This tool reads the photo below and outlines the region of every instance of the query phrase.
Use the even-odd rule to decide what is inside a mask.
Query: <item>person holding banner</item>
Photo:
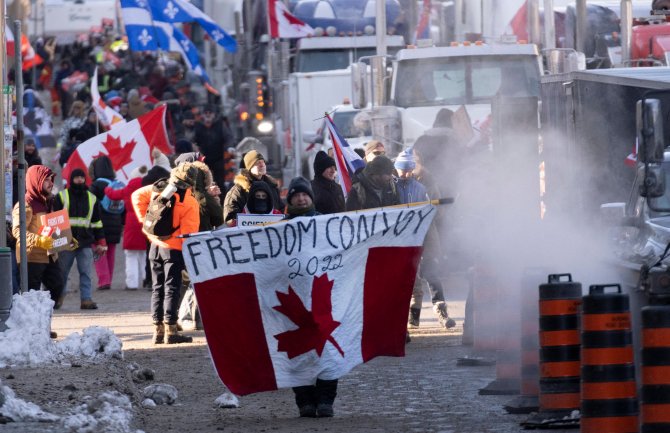
[[[245,154],[243,160],[245,168],[235,177],[234,184],[225,196],[224,205],[224,218],[225,222],[228,226],[232,226],[236,225],[237,214],[242,213],[249,197],[249,191],[254,181],[261,181],[267,183],[272,194],[273,202],[273,208],[277,209],[281,207],[281,202],[279,196],[278,184],[276,180],[267,174],[267,169],[264,156],[259,152],[255,150],[251,150]]]
[[[409,328],[419,328],[423,296],[422,279],[427,281],[430,292],[434,311],[438,318],[440,325],[448,329],[455,327],[457,323],[448,316],[443,287],[437,272],[438,258],[440,249],[439,236],[433,223],[424,243],[424,252],[414,285],[408,321]],[[403,151],[399,154],[394,163],[398,176],[396,187],[402,204],[425,201],[429,199],[425,186],[416,180],[413,176],[413,171],[416,167],[411,147]]]
[[[314,385],[293,387],[296,404],[298,407],[300,417],[334,417],[333,405],[337,394],[338,379],[330,380],[325,380],[317,378]],[[308,181],[300,176],[292,179],[289,185],[287,198],[288,206],[287,219],[292,219],[298,217],[308,217],[320,215],[314,206],[314,194]]]
[[[367,164],[365,168],[359,173],[354,184],[353,184],[346,201],[346,211],[366,209],[396,205],[400,203],[393,178],[394,165],[392,161],[384,155],[379,155]]]
[[[341,187],[335,179],[337,175],[335,160],[322,151],[320,151],[315,156],[314,165],[314,178],[311,183],[312,188],[314,192],[314,200],[315,208],[322,214],[328,214],[344,212],[345,208],[345,202],[343,193]]]

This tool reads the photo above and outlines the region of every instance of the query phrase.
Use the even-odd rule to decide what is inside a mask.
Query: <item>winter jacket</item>
[[[43,183],[46,179],[55,177],[54,173],[46,166],[39,165],[28,168],[26,175],[26,192],[25,196],[26,206],[26,242],[27,258],[29,263],[49,263],[49,257],[46,250],[35,245],[42,225],[40,217],[53,211],[52,204],[52,198],[44,196],[42,190]],[[17,240],[16,253],[17,261],[20,262],[20,226],[19,203],[17,202],[12,211],[12,234]],[[50,256],[57,261],[57,253]]]
[[[220,118],[214,120],[211,126],[207,127],[203,122],[195,122],[194,131],[195,142],[201,153],[205,156],[205,160],[208,166],[212,167],[212,164],[222,164],[224,155],[224,150],[232,139],[232,134]]]
[[[66,209],[68,213],[73,237],[77,240],[80,248],[89,247],[94,243],[106,243],[104,236],[103,226],[100,215],[99,203],[94,195],[87,190],[83,183],[80,189],[70,181],[70,187],[60,192],[56,197],[54,201],[54,210]]]
[[[366,171],[367,167],[357,176],[357,181],[353,184],[346,201],[346,210],[348,211],[375,208],[400,204],[400,201],[393,181],[388,187],[380,189],[373,185],[369,179]]]
[[[90,187],[90,191],[94,194],[100,203],[105,196],[105,189],[109,183],[99,179],[115,180],[115,173],[110,160],[106,157],[101,157],[93,160],[89,170],[91,178],[94,179]],[[123,214],[119,214],[109,213],[101,207],[101,218],[103,223],[103,227],[107,244],[118,244],[121,239],[121,235],[123,231],[123,222],[124,218]]]
[[[280,209],[282,206],[279,195],[278,183],[275,179],[268,175],[264,175],[261,179],[254,178],[250,171],[243,169],[235,178],[233,185],[226,195],[224,202],[224,219],[225,223],[231,225],[236,218],[238,213],[242,212],[246,204],[251,186],[254,181],[262,181],[267,183],[270,187],[272,194],[275,209]]]
[[[396,186],[397,193],[401,204],[420,202],[428,200],[428,197],[425,186],[412,177],[408,179],[397,179]]]
[[[168,240],[160,240],[156,237],[152,235],[146,235],[152,243],[164,248],[182,250],[183,239],[177,237],[180,235],[194,233],[199,230],[200,222],[200,215],[198,203],[192,193],[191,188],[187,188],[181,195],[179,192],[175,193],[176,198],[175,205],[173,212],[173,228],[177,229]],[[139,221],[143,223],[150,201],[159,194],[153,191],[153,185],[150,185],[137,189],[131,196],[134,211]]]
[[[207,188],[212,185],[213,181],[211,172],[205,163],[198,161],[190,163],[198,169],[194,192],[194,196],[199,204],[200,214],[200,222],[199,231],[208,231],[223,225],[223,209],[218,200],[207,192]]]
[[[332,180],[329,180],[318,174],[315,174],[314,180],[312,180],[311,184],[314,195],[314,204],[317,211],[322,214],[331,214],[345,211],[345,201],[341,186],[336,182]]]
[[[142,231],[142,226],[133,210],[131,196],[133,192],[142,187],[142,177],[137,177],[129,180],[128,184],[124,188],[115,190],[108,186],[103,192],[112,200],[123,200],[125,207],[125,223],[123,229],[123,250],[129,250],[142,251],[146,249],[147,236]]]

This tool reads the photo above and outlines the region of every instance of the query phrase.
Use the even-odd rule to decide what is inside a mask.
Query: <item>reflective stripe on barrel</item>
[[[582,295],[581,283],[572,282],[571,274],[549,275],[548,283],[539,285],[539,327],[540,361],[539,400],[540,412],[557,411],[571,411],[579,409],[580,361],[579,307]],[[567,277],[569,281],[561,281],[562,277]]]
[[[641,368],[642,382],[640,399],[641,403],[641,433],[650,433],[670,432],[670,306],[649,306],[642,308],[642,357]]]
[[[638,433],[638,408],[629,301],[628,295],[622,294],[620,286],[616,285],[595,285],[590,287],[589,294],[583,297],[582,304],[581,364],[581,433]],[[606,288],[616,288],[616,293],[606,292]]]

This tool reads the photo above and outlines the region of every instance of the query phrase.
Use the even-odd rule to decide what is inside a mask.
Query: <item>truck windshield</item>
[[[670,209],[670,162],[663,162],[664,175],[665,179],[665,184],[666,186],[664,195],[662,197],[654,198],[650,198],[651,205],[656,209],[666,210]],[[670,212],[660,212],[654,211],[650,209],[650,216],[653,218],[670,215]]]
[[[509,96],[538,96],[540,75],[537,58],[533,56],[475,56],[470,57],[449,57],[407,60],[398,62],[395,84],[395,104],[402,107],[442,105],[461,105],[490,103],[492,98],[498,93]]]
[[[347,69],[352,62],[358,61],[360,57],[376,55],[376,47],[366,47],[354,49],[348,48],[324,50],[302,50],[298,51],[297,63],[295,72],[315,72],[328,70]],[[393,54],[398,51],[398,48],[387,47],[389,54]]]
[[[354,123],[354,118],[360,111],[357,110],[353,111],[333,112],[332,119],[339,133],[346,138],[352,138],[364,136],[371,136],[372,134],[369,125],[362,129],[357,127]]]

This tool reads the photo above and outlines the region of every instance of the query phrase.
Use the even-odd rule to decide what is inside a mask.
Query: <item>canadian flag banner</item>
[[[35,52],[28,38],[25,34],[21,34],[21,53],[23,61],[22,69],[27,70],[44,62],[44,60],[37,54]],[[13,32],[9,26],[10,25],[5,24],[6,46],[6,52],[10,57],[14,57],[15,43],[15,38]]]
[[[281,0],[268,0],[269,21],[271,38],[299,38],[309,36],[314,34],[314,29],[310,26],[290,13],[284,4]]]
[[[118,126],[107,132],[98,135],[80,144],[71,155],[62,171],[62,179],[69,180],[71,171],[78,167],[88,173],[87,169],[92,160],[101,155],[108,155],[116,172],[117,180],[127,183],[132,170],[143,165],[152,167],[151,151],[155,148],[166,154],[171,153],[165,123],[166,106],[163,105],[131,121]]]
[[[125,119],[116,111],[105,103],[100,96],[98,88],[98,70],[96,66],[94,74],[91,80],[91,91],[92,105],[97,115],[100,122],[108,129],[125,123]]]
[[[282,388],[314,384],[317,378],[329,380],[341,377],[357,365],[379,356],[404,356],[406,327],[410,298],[425,236],[435,214],[435,207],[427,203],[399,208],[381,208],[364,211],[296,218],[265,226],[239,227],[200,233],[187,238],[183,245],[183,253],[190,278],[193,283],[210,352],[219,377],[234,394],[243,395]]]

